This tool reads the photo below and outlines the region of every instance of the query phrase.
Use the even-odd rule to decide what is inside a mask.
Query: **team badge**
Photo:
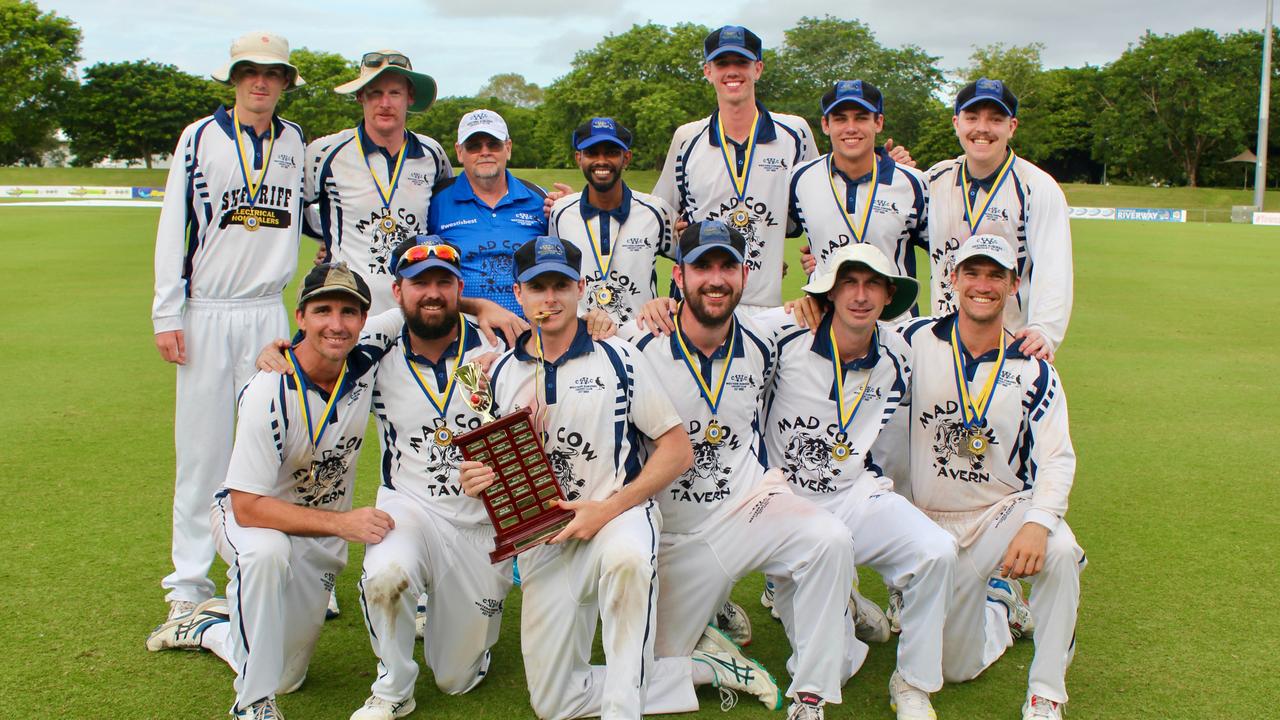
[[[840,462],[846,461],[852,455],[850,446],[844,442],[840,442],[830,446],[830,454],[833,460]]]
[[[712,445],[718,445],[725,439],[725,432],[723,428],[717,421],[713,419],[708,424],[704,432],[704,437],[706,441]]]
[[[434,441],[437,446],[448,446],[452,444],[453,440],[453,432],[447,427],[441,426],[434,431]]]

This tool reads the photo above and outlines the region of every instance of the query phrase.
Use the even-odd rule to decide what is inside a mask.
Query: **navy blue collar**
[[[724,359],[728,357],[729,336],[714,350],[710,357],[705,357],[682,330],[679,335],[684,339],[685,347],[689,348],[697,357],[706,360]],[[743,341],[741,325],[735,318],[732,322],[732,335],[734,351],[733,358],[740,358],[744,356]],[[672,333],[669,342],[673,358],[680,360],[683,356],[679,339],[676,334]]]
[[[369,359],[354,351],[347,357],[347,371],[341,384],[335,388],[339,400],[355,387],[370,365]],[[328,402],[331,394],[311,380],[299,362],[297,368],[300,378],[290,374],[285,376],[286,387],[296,390],[299,379],[303,382],[306,389],[314,389],[324,401]]]
[[[995,171],[985,177],[979,178],[969,177],[971,186],[975,186],[989,193],[992,189],[1000,169],[1012,151],[1012,148],[1006,148],[1006,154]],[[956,173],[956,185],[963,188],[963,165],[965,161],[962,155],[961,161],[962,165],[961,171]]]
[[[951,329],[958,319],[958,311],[941,318],[935,322],[932,331],[938,339],[949,344]],[[1021,351],[1022,339],[1014,339],[1007,344],[1005,350],[1006,360],[1030,358]],[[975,359],[970,355],[968,349],[964,347],[964,358],[967,364],[974,364],[983,362],[994,361],[998,354],[998,349],[991,349]]]
[[[620,225],[625,223],[628,219],[632,203],[632,192],[625,182],[619,180],[623,186],[623,192],[621,204],[613,210],[604,210],[591,205],[588,199],[588,188],[583,189],[579,203],[581,215],[585,222],[603,213],[608,215],[617,220]]]
[[[414,362],[433,368],[449,359],[460,355],[465,356],[465,354],[473,349],[481,346],[479,334],[479,329],[464,319],[463,322],[467,324],[466,340],[465,345],[459,352],[457,337],[447,347],[441,355],[439,363],[435,362],[413,351],[407,323],[402,330],[400,341],[405,352]]]
[[[395,156],[384,147],[373,141],[366,131],[362,120],[355,129],[366,152],[373,148],[380,153],[389,161],[394,162]],[[405,158],[410,159],[417,159],[425,156],[425,150],[415,134],[405,130]]]
[[[892,184],[896,164],[882,148],[875,148],[875,153],[878,172],[878,184],[887,186]],[[851,179],[832,162],[830,166],[834,174],[842,178],[848,187],[867,182],[871,176],[870,171],[856,178]]]
[[[213,117],[222,130],[234,141],[235,137],[231,111],[224,106],[220,106],[215,112]],[[251,125],[241,124],[241,131],[248,134],[250,138],[260,141],[269,137],[271,130],[265,131],[259,136]],[[273,114],[272,123],[277,137],[282,136],[285,125],[278,115]]]
[[[559,367],[568,361],[577,357],[586,355],[594,351],[594,343],[584,320],[578,319],[576,333],[567,350],[557,360],[550,364],[554,367]],[[516,359],[525,362],[533,361],[537,358],[527,351],[526,346],[531,339],[533,331],[529,330],[521,334],[515,343],[514,352]]]
[[[519,201],[536,196],[527,187],[507,170],[505,171],[507,188],[507,193],[494,207],[494,209],[507,204],[513,204]],[[453,198],[456,203],[479,202],[477,198],[467,175],[464,170],[456,179],[451,187],[456,188],[453,194]]]
[[[817,328],[817,332],[811,346],[812,352],[830,361],[833,357],[833,350],[830,340],[830,331],[834,316],[834,310],[828,310]],[[872,342],[866,354],[847,363],[842,363],[842,367],[847,371],[852,370],[861,370],[874,368],[880,359],[880,344],[877,336],[873,336],[874,342]]]
[[[756,131],[755,138],[755,143],[767,143],[776,140],[777,134],[771,115],[758,100],[755,104],[760,116]],[[720,147],[718,134],[715,129],[719,120],[719,112],[718,108],[711,113],[708,134],[710,144],[715,147]]]

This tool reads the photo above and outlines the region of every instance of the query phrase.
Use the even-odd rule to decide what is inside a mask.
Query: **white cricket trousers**
[[[698,708],[689,657],[653,660],[656,582],[655,566],[661,522],[656,502],[649,500],[616,516],[589,541],[572,541],[533,548],[518,556],[522,580],[521,645],[531,704],[536,715],[544,720],[599,716],[604,720],[639,720],[642,715],[692,711]],[[591,653],[598,615],[601,621],[605,666],[591,666]]]
[[[875,479],[864,476],[847,491],[817,503],[842,521],[851,535],[857,564],[871,567],[891,586],[902,589],[904,598],[897,654],[897,669],[908,683],[931,694],[943,686],[942,660],[944,627],[957,564],[957,545],[954,538],[903,497],[887,489],[881,489]],[[795,584],[785,578],[771,578],[775,585],[775,604],[789,637],[809,621],[807,615],[800,614],[798,623],[791,596],[795,593]],[[851,677],[861,666],[868,652],[867,646],[853,635],[853,616],[847,616],[846,636],[850,639],[844,678]]]
[[[944,637],[943,672],[947,682],[960,682],[975,678],[994,662],[1013,642],[1004,613],[987,612],[987,581],[998,569],[1031,504],[1028,496],[1013,499],[1001,512],[987,512],[983,517],[984,526],[971,544],[960,549],[955,578],[955,589],[948,612]],[[1086,563],[1085,555],[1068,525],[1063,520],[1048,538],[1043,570],[1028,579],[1033,586],[1029,603],[1035,623],[1034,639],[1035,651],[1029,672],[1029,692],[1059,703],[1067,703],[1065,676],[1074,640],[1080,592],[1080,574]],[[975,518],[973,513],[929,513],[942,526],[960,537]],[[904,612],[908,603],[904,596]]]
[[[261,349],[271,340],[289,335],[289,326],[280,294],[249,300],[187,300],[183,320],[187,364],[177,366],[175,426],[176,475],[172,519],[172,571],[161,583],[167,591],[166,601],[184,600],[198,603],[215,595],[215,586],[208,576],[215,550],[211,533],[209,508],[214,494],[225,480],[233,445],[238,395],[255,372],[254,362]]]
[[[661,658],[689,656],[708,622],[727,599],[735,582],[755,569],[794,582],[793,602],[796,615],[804,620],[787,628],[794,655],[787,665],[794,668],[792,683],[786,694],[793,698],[800,692],[816,693],[829,703],[840,703],[848,638],[852,638],[852,629],[845,633],[846,613],[854,575],[854,550],[848,529],[835,516],[776,482],[767,482],[761,489],[707,527],[691,534],[663,533],[659,552],[658,575],[662,590],[658,598],[656,654]]]
[[[347,562],[347,543],[338,537],[296,537],[273,529],[242,527],[235,520],[229,495],[218,496],[212,510],[218,552],[229,565],[227,591],[230,621],[224,649],[213,648],[235,671],[236,708],[244,708],[266,697],[293,692],[304,682],[309,662],[324,622],[327,603],[336,578]]]
[[[492,529],[458,528],[448,519],[429,511],[419,501],[385,487],[379,488],[376,507],[391,515],[396,525],[379,543],[366,546],[360,589],[361,601],[372,647],[379,660],[377,677],[372,686],[372,694],[398,704],[412,697],[419,667],[415,659],[415,613],[419,596],[427,592],[424,658],[441,692],[459,695],[473,688],[488,670],[488,651],[499,637],[504,602],[512,584],[511,560],[491,565],[488,552],[494,547]]]

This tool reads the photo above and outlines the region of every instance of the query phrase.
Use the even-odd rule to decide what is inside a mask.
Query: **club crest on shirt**
[[[746,241],[746,250],[745,265],[752,271],[757,271],[762,267],[764,251],[764,240],[761,236],[765,227],[777,227],[778,221],[767,205],[752,196],[748,195],[741,200],[734,197],[720,204],[718,208],[708,214],[708,219],[718,219],[727,223],[742,233]],[[746,213],[736,212],[740,209],[745,209]]]
[[[985,455],[979,456],[963,451],[964,445],[968,441],[969,433],[959,419],[942,419],[936,425],[932,450],[935,457],[934,464],[937,469],[937,476],[973,483],[986,483],[991,481],[991,474],[985,470]],[[990,427],[981,430],[982,435],[986,440],[988,448],[987,453],[995,452],[996,440]]]
[[[367,272],[371,275],[390,275],[389,265],[394,248],[413,233],[417,233],[417,217],[412,213],[398,208],[393,216],[393,228],[388,231],[384,218],[383,211],[380,209],[369,213],[367,217],[356,222],[355,227],[358,232],[370,238],[370,254],[372,261],[367,266]]]
[[[821,436],[803,431],[793,433],[783,452],[785,465],[784,474],[788,481],[800,488],[815,493],[831,493],[837,490],[835,483],[845,472],[844,467],[854,460],[851,457],[842,462],[833,461],[831,450],[831,446],[827,439]],[[836,442],[847,442],[843,433],[839,433]],[[857,467],[861,468],[861,463],[857,463]]]
[[[343,481],[350,467],[350,460],[362,445],[362,437],[341,438],[335,448],[323,450],[319,459],[313,459],[309,467],[295,470],[293,474],[295,504],[313,507],[331,504],[345,496],[348,490]]]
[[[297,167],[297,164],[293,155],[285,154],[277,154],[273,159],[274,164],[283,169],[292,169]]]
[[[694,420],[689,423],[689,434],[693,448],[693,463],[691,468],[681,475],[669,489],[671,499],[682,502],[709,503],[727,498],[732,493],[728,485],[734,469],[721,463],[720,449],[736,450],[741,448],[741,441],[729,426],[720,426],[724,436],[717,444],[705,439],[702,422]]]
[[[757,167],[766,172],[773,173],[781,171],[786,171],[788,167],[787,159],[780,157],[762,157]]]
[[[411,435],[408,439],[408,444],[413,450],[424,458],[427,464],[426,489],[431,496],[457,496],[462,494],[462,487],[456,482],[457,470],[462,458],[457,446],[451,443],[443,445],[439,442],[439,431],[448,427],[442,418],[436,418],[432,426],[423,425],[418,432]]]

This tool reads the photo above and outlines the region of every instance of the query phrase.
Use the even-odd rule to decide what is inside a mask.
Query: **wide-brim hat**
[[[211,73],[211,77],[224,84],[231,84],[231,77],[237,64],[248,62],[265,66],[277,65],[287,67],[291,74],[291,81],[287,89],[292,89],[306,84],[296,67],[290,63],[290,50],[288,42],[284,37],[263,31],[247,33],[233,41],[230,50],[230,58],[224,66]]]
[[[918,282],[914,278],[897,274],[894,265],[878,248],[866,243],[857,243],[840,247],[834,252],[825,265],[825,271],[815,275],[811,281],[802,288],[804,292],[817,295],[826,295],[834,285],[842,267],[848,263],[862,264],[877,274],[886,277],[895,288],[891,298],[881,312],[880,319],[890,319],[898,317],[909,310],[916,301],[919,290]]]
[[[407,109],[412,112],[420,112],[430,108],[437,96],[437,83],[431,76],[398,66],[385,61],[377,67],[369,67],[362,60],[359,77],[334,88],[336,93],[353,95],[370,83],[387,73],[397,74],[407,78],[413,88],[414,103]],[[399,55],[408,58],[397,50],[383,49],[375,52],[386,56]]]

